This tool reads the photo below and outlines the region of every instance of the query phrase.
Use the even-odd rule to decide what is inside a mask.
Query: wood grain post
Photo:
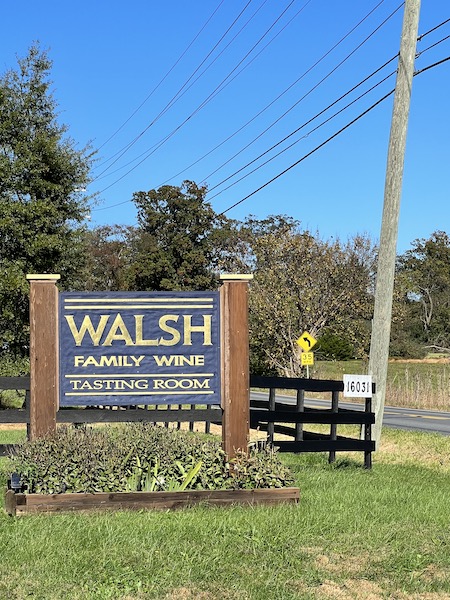
[[[40,275],[26,275],[30,283],[30,423],[29,436],[32,441],[56,430],[56,414],[58,407],[58,290],[55,282],[60,279],[60,275],[52,275],[48,274]]]
[[[233,458],[238,450],[248,451],[250,406],[249,349],[248,302],[248,282],[252,279],[253,275],[233,275],[225,274],[221,275],[222,285],[220,289],[221,333],[221,359],[222,403],[223,414],[222,427],[222,438],[223,448],[229,459]]]

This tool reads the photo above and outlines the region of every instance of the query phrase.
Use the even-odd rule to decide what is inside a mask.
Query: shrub
[[[345,338],[339,335],[326,331],[319,339],[315,351],[322,360],[348,360],[354,358],[355,352],[353,345]]]
[[[243,452],[228,464],[218,438],[141,423],[98,428],[65,426],[58,429],[55,434],[39,440],[21,443],[9,459],[8,469],[20,474],[24,491],[31,493],[92,492],[109,492],[143,490],[218,489],[243,489],[263,487],[282,487],[291,484],[293,480],[289,470],[283,465],[274,449],[251,450],[248,457]]]

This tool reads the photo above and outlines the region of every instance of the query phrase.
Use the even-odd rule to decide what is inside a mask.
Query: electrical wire
[[[388,17],[359,44],[341,61],[318,82],[311,88],[285,112],[273,122],[257,136],[230,158],[201,180],[206,181],[252,145],[279,122],[314,91],[342,66],[348,60],[376,33],[391,19],[402,6],[401,3]]]
[[[163,116],[176,101],[176,99],[189,82],[208,59],[240,18],[253,0],[249,0],[234,20],[200,64],[189,77],[178,91],[160,112],[150,123],[147,127],[143,130],[127,145],[114,155],[115,156],[119,155],[114,161],[95,178],[94,177],[93,182],[101,176],[126,153],[148,130],[151,127]],[[111,159],[103,162],[103,165]]]
[[[279,100],[317,66],[354,31],[383,3],[381,2],[371,11],[344,36],[303,73],[297,80],[290,84],[286,89],[267,105],[248,121],[216,146],[183,170],[165,180],[161,185],[163,185],[168,182],[177,177],[201,161],[234,137],[243,130],[265,112]],[[300,13],[299,12],[292,18],[294,18]],[[282,30],[275,36],[276,38]],[[245,68],[251,63],[248,63]]]
[[[265,188],[312,155],[350,127],[392,95],[395,90],[392,89],[368,108],[351,121],[309,152],[303,156],[297,161],[253,191],[218,214],[219,217],[223,215],[252,197],[260,191]],[[413,77],[423,73],[444,63],[450,61],[450,55],[414,73]],[[104,208],[112,208],[130,202],[129,200],[109,206]]]
[[[116,181],[119,181],[130,173],[151,156],[160,148],[202,109],[221,91],[225,88],[225,83],[248,56],[261,42],[296,0],[291,0],[287,7],[282,12],[266,31],[232,70],[198,107],[180,124],[170,133],[142,154],[140,156],[145,155],[143,159],[139,162],[131,169]],[[108,189],[117,182],[114,182],[103,189],[100,193]],[[100,178],[107,169],[104,170],[94,181]],[[125,150],[113,164],[125,154]],[[126,151],[132,146],[130,144]],[[147,127],[144,132],[149,128]]]
[[[218,215],[221,216],[242,203],[281,177],[331,141],[370,112],[390,96],[394,93],[395,89],[393,89],[378,100],[362,113],[320,144],[288,167],[255,190],[248,194],[243,198],[233,204]],[[450,60],[450,56],[434,63],[414,73],[413,76],[416,76],[444,63]]]
[[[224,83],[222,87],[214,92],[211,98],[211,100],[222,91],[256,60],[265,49],[275,41],[275,40],[307,6],[313,0],[307,0],[303,5],[271,39],[230,79]],[[220,147],[230,139],[236,135],[254,120],[272,104],[288,91],[296,82],[287,89],[279,97],[244,125],[207,153],[198,159],[193,163],[157,186],[158,187],[177,177],[190,168],[205,158]],[[96,180],[100,180],[113,174],[132,164],[137,160],[155,148],[160,142],[158,142],[127,163],[118,168],[106,175],[97,177]]]
[[[440,23],[436,26],[426,32],[425,33],[418,36],[417,41],[419,42],[425,37],[432,33],[444,25],[450,22],[450,18]]]
[[[297,83],[318,64],[327,56],[353,32],[358,27],[384,2],[384,0],[380,0],[377,5],[342,38],[326,53],[315,63],[282,94],[279,97],[288,91],[291,87]],[[402,7],[403,3],[401,3],[382,23],[382,24],[375,29],[361,44],[359,44],[355,50],[318,84],[313,89],[317,88],[322,82],[355,52],[381,27]],[[160,146],[156,148],[153,146],[150,152],[145,155],[143,159],[139,161],[136,165],[119,178],[103,189],[98,193],[102,193],[109,189],[124,178],[139,166],[157,150]],[[199,107],[188,118],[169,135],[170,137],[198,111]],[[288,110],[283,116],[271,125],[273,126],[290,111]],[[158,144],[162,145],[169,138],[167,137]],[[106,209],[109,207],[103,207],[95,209],[97,211]],[[300,100],[289,110],[291,110],[302,100]],[[270,127],[262,133],[264,134]],[[258,139],[257,137],[252,143]],[[124,201],[125,204],[128,201]],[[205,104],[199,106],[201,107]],[[242,151],[246,149],[245,147]]]
[[[327,111],[379,72],[398,57],[398,53],[390,59],[344,94],[310,119],[268,149],[239,169],[212,187],[208,189],[209,193],[244,170],[251,165],[287,140]],[[395,74],[397,70],[392,71],[392,72],[344,107],[303,136],[244,176],[239,179],[233,184],[220,191],[209,198],[211,200],[252,174],[295,145],[300,141],[304,139],[347,109]],[[416,55],[416,58],[450,38],[450,34],[424,49]],[[434,27],[433,31],[438,29]],[[416,71],[417,74],[422,71]]]
[[[218,196],[261,168],[294,146],[301,141],[305,139],[360,100],[385,82],[394,75],[396,74],[396,70],[393,71],[356,98],[334,113],[311,130],[285,148],[239,179],[219,192],[208,198],[209,201]],[[254,159],[214,186],[208,189],[208,193],[212,191],[242,171],[280,145],[286,141],[334,105],[351,92],[348,92],[332,104],[278,142]],[[357,86],[350,90],[353,91]]]
[[[339,133],[343,131],[356,121],[353,121],[345,127],[323,143],[312,151],[313,152],[309,153],[299,161],[287,169],[289,170],[295,166],[300,162],[310,155],[315,152],[324,145],[336,137]],[[268,182],[241,200],[237,203],[226,209],[224,213],[230,210],[256,193],[271,183],[280,176],[284,174],[286,170],[280,174],[273,179]],[[444,59],[426,67],[425,68],[415,72],[414,75],[415,76],[432,68],[439,65],[444,63],[450,60],[450,57]],[[231,177],[241,171],[248,166],[260,158],[289,137],[297,131],[297,130],[291,134],[284,139],[280,142],[246,165],[241,169],[231,176]],[[450,21],[450,18],[418,37],[418,41],[419,41],[432,32],[436,30]],[[309,121],[306,124],[306,125],[316,118],[322,114],[337,102],[361,84],[357,84],[354,88],[333,103],[328,107],[319,113]],[[105,210],[119,206],[130,202],[132,200],[127,200],[105,207],[98,208],[96,209],[91,209],[94,211],[101,210]],[[425,52],[436,46],[449,38],[450,36],[446,36],[437,42],[428,47],[423,50],[418,54],[419,56]],[[369,111],[373,109],[373,108],[380,103],[378,102],[370,108],[355,119],[358,120],[363,116]],[[373,73],[379,72],[379,70],[391,62],[392,58]],[[371,77],[374,74],[370,74],[364,81]],[[312,131],[314,131],[318,128],[316,128]],[[384,97],[381,101],[385,99]],[[311,133],[309,131],[308,135]],[[215,188],[210,188],[213,189]]]
[[[123,123],[107,139],[103,144],[101,144],[97,150],[101,149],[115,137],[128,123],[147,102],[164,82],[184,57],[199,37],[223,4],[225,0],[220,0],[218,5],[204,24],[185,49],[175,62],[158,83],[141,103]]]

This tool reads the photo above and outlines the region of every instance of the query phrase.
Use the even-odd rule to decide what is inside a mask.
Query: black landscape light
[[[9,484],[9,488],[13,490],[16,494],[22,490],[22,483],[21,479],[20,474],[19,474],[15,472],[10,475]]]

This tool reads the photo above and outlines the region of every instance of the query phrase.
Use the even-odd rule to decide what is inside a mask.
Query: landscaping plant
[[[8,471],[19,473],[23,492],[27,493],[100,492],[143,491],[172,491],[188,489],[245,489],[290,486],[293,481],[290,471],[281,461],[273,448],[251,449],[249,454],[239,452],[233,460],[228,461],[219,440],[214,437],[142,423],[101,427],[84,427],[62,426],[53,435],[31,442],[26,441],[17,446],[9,459]]]

